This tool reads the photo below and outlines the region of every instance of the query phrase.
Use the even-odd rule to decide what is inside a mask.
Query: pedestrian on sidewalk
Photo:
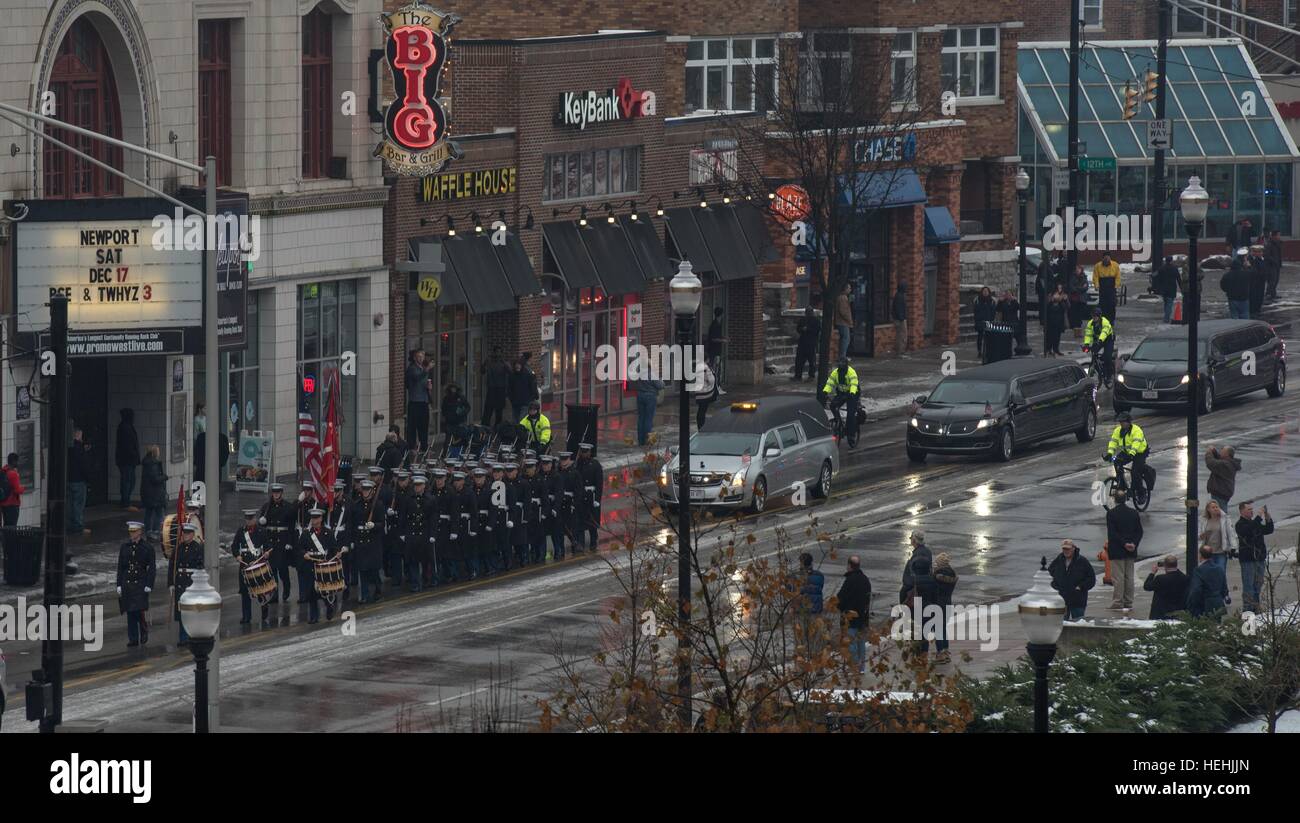
[[[909,562],[908,570],[912,581],[910,590],[906,594],[904,603],[910,610],[909,616],[912,629],[911,636],[913,652],[918,655],[927,655],[929,651],[930,641],[943,637],[942,629],[935,630],[932,620],[938,597],[938,588],[933,572],[933,562],[930,556],[920,555]],[[945,617],[941,616],[937,622],[942,623]],[[927,609],[931,619],[927,621]]]
[[[513,412],[513,421],[522,422],[532,401],[539,399],[539,395],[536,376],[529,366],[527,359],[528,355],[523,355],[514,362],[509,380],[509,394]]]
[[[459,385],[453,382],[446,385],[440,407],[442,419],[441,423],[444,433],[444,442],[442,448],[442,453],[447,456],[451,455],[450,448],[453,439],[463,442],[468,436],[466,425],[470,411],[470,406],[468,401],[460,391]]]
[[[420,452],[428,451],[428,432],[430,396],[432,384],[424,350],[415,348],[410,354],[405,373],[405,385],[407,401],[407,428],[411,439],[411,446]]]
[[[1085,616],[1088,597],[1088,593],[1096,584],[1095,571],[1072,540],[1067,539],[1062,541],[1060,553],[1049,566],[1048,571],[1052,579],[1052,587],[1058,591],[1066,603],[1067,611],[1066,621],[1077,621]]]
[[[1070,303],[1069,320],[1075,339],[1080,339],[1082,335],[1082,328],[1089,314],[1087,302],[1088,292],[1088,281],[1082,265],[1077,265],[1074,273],[1070,276],[1067,291]]]
[[[909,536],[909,541],[912,551],[904,567],[899,596],[899,604],[907,602],[909,591],[913,588],[912,569],[912,563],[918,557],[925,556],[931,565],[933,561],[933,552],[926,546],[924,532],[915,529]]]
[[[1212,559],[1226,574],[1226,561],[1229,556],[1235,555],[1237,547],[1237,538],[1228,517],[1218,502],[1211,500],[1205,504],[1201,531],[1199,537],[1199,544],[1210,548],[1213,555]]]
[[[502,356],[499,348],[494,348],[490,359],[483,364],[480,370],[485,376],[485,397],[481,421],[481,425],[494,427],[500,424],[508,397],[511,371]]]
[[[1121,272],[1118,263],[1112,260],[1108,253],[1104,253],[1101,260],[1093,267],[1093,285],[1099,290],[1099,304],[1103,314],[1110,322],[1115,323],[1117,307],[1117,294],[1121,284]]]
[[[1258,244],[1250,247],[1247,264],[1250,277],[1249,313],[1250,319],[1258,319],[1260,315],[1267,291],[1269,275],[1264,257],[1264,246]]]
[[[18,526],[21,503],[21,495],[26,491],[21,484],[17,468],[19,458],[16,452],[10,452],[7,457],[5,465],[0,470],[4,480],[0,480],[0,510],[3,526],[8,527]]]
[[[1235,457],[1235,450],[1232,446],[1212,447],[1206,453],[1205,462],[1210,474],[1207,483],[1207,490],[1213,500],[1225,511],[1235,491],[1235,479],[1242,466],[1241,461]]]
[[[1038,321],[1040,326],[1045,325],[1044,309],[1046,305],[1047,296],[1054,291],[1055,286],[1052,261],[1045,252],[1041,257],[1040,262],[1035,272],[1035,287],[1038,310]]]
[[[1239,506],[1239,517],[1235,529],[1239,542],[1238,554],[1241,570],[1243,598],[1243,609],[1257,613],[1260,607],[1260,593],[1266,577],[1268,568],[1268,551],[1264,538],[1274,532],[1274,523],[1266,507],[1262,507],[1260,516],[1255,514],[1253,501],[1244,501]]]
[[[949,641],[947,634],[947,623],[952,603],[952,596],[959,578],[951,564],[950,555],[944,551],[936,555],[932,572],[935,583],[935,602],[942,610],[942,619],[939,621],[935,647],[937,653],[935,663],[945,664],[950,662]]]
[[[662,380],[640,379],[631,382],[636,395],[637,421],[637,444],[644,447],[647,443],[649,435],[653,428],[654,417],[656,412],[659,392],[664,389],[665,385]],[[705,365],[706,371],[709,366]]]
[[[1234,225],[1230,227],[1225,238],[1225,242],[1227,246],[1227,253],[1232,256],[1238,248],[1249,245],[1253,237],[1253,227],[1248,219],[1242,218]]]
[[[166,485],[168,478],[164,471],[160,456],[160,445],[148,445],[142,464],[141,500],[145,515],[144,522],[146,534],[153,535],[160,533],[165,509],[167,505],[167,492]]]
[[[1283,249],[1279,230],[1272,230],[1269,235],[1265,250],[1265,259],[1268,264],[1269,273],[1268,288],[1266,296],[1268,300],[1276,300],[1281,270],[1283,262]]]
[[[141,464],[139,437],[134,425],[135,414],[133,408],[121,408],[120,413],[120,420],[116,433],[116,443],[115,462],[119,470],[120,484],[120,506],[132,512],[137,512],[141,509],[130,505],[135,486],[135,468]]]
[[[997,304],[989,287],[984,286],[973,302],[973,313],[976,332],[977,354],[982,355],[986,325],[995,320]]]
[[[1179,570],[1177,555],[1171,554],[1154,564],[1144,583],[1144,590],[1154,592],[1149,619],[1154,620],[1164,620],[1175,619],[1172,614],[1185,610],[1189,583],[1187,575]]]
[[[909,339],[908,328],[906,287],[905,283],[900,282],[893,299],[892,310],[892,318],[895,330],[896,346],[897,353],[906,353],[909,349]]]
[[[86,457],[91,448],[84,440],[83,429],[74,429],[72,443],[68,448],[67,465],[68,499],[68,514],[67,533],[74,535],[88,535],[92,532],[84,527],[84,512],[88,488],[87,483],[89,474]]]
[[[849,648],[851,661],[859,674],[865,674],[866,640],[870,614],[871,584],[869,579],[861,569],[860,556],[854,555],[848,558],[844,580],[836,596],[837,607],[847,621],[847,632],[849,639]]]
[[[1212,616],[1216,618],[1221,617],[1230,601],[1226,576],[1213,560],[1212,554],[1208,547],[1202,546],[1199,551],[1199,563],[1191,576],[1188,589],[1186,609],[1193,617]]]
[[[1164,323],[1169,325],[1172,321],[1174,308],[1177,299],[1180,277],[1178,268],[1173,262],[1173,256],[1166,256],[1162,264],[1156,271],[1152,278],[1151,291],[1160,296],[1163,302],[1164,318]]]
[[[196,436],[206,431],[206,420],[205,407],[203,403],[196,403],[195,412],[193,422],[193,429]]]
[[[848,293],[848,286],[846,285],[836,299],[835,304],[834,322],[839,341],[839,360],[848,356],[854,322],[850,299]]]
[[[1061,356],[1060,341],[1066,326],[1069,307],[1068,296],[1063,286],[1057,284],[1047,300],[1044,311],[1044,341],[1043,352],[1044,356]]]
[[[717,399],[721,392],[715,374],[706,364],[700,377],[700,391],[696,393],[697,414],[696,419],[697,430],[702,429],[705,423],[709,406]]]
[[[803,580],[800,588],[801,608],[805,613],[812,615],[822,614],[823,608],[825,575],[815,568],[812,554],[805,552],[800,555],[800,567]]]
[[[1251,280],[1246,261],[1248,249],[1243,247],[1237,249],[1232,262],[1220,279],[1220,287],[1224,292],[1228,302],[1230,319],[1249,319],[1250,312]]]
[[[1143,528],[1138,513],[1127,505],[1126,494],[1122,492],[1115,492],[1116,505],[1107,512],[1108,552],[1111,562],[1111,571],[1114,584],[1110,609],[1128,611],[1132,609],[1134,593],[1134,563],[1143,534]]]
[[[815,378],[816,374],[815,358],[820,339],[821,329],[821,322],[811,305],[806,307],[804,317],[800,319],[796,327],[797,338],[796,353],[796,361],[792,380],[799,381],[804,379],[804,368],[806,364],[810,378]]]

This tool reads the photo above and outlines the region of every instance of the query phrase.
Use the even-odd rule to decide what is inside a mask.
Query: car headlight
[[[736,487],[740,487],[744,485],[746,471],[745,469],[741,469],[734,474],[731,479],[731,486]]]
[[[976,425],[977,430],[987,428],[993,425],[995,421],[990,418],[983,418],[978,421],[977,426]]]
[[[1124,373],[1117,374],[1117,381],[1122,384],[1126,382]]]
[[[1185,373],[1181,379],[1180,384],[1185,385],[1190,382],[1190,375]]]
[[[919,428],[919,418],[913,416],[910,421],[910,425],[914,428]]]
[[[669,477],[667,468],[665,467],[660,470],[658,481],[660,486],[666,487],[668,484]]]

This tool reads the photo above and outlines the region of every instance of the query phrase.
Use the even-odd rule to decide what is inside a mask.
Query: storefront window
[[[594,198],[609,194],[635,193],[639,191],[639,179],[641,147],[637,146],[548,156],[543,163],[543,202],[553,202]]]
[[[356,376],[341,373],[341,352],[348,350],[339,346],[340,340],[356,341],[356,281],[335,281],[326,283],[306,284],[299,287],[299,328],[301,332],[298,349],[297,392],[303,392],[303,378],[312,378],[313,390],[307,398],[308,408],[315,418],[319,430],[323,425],[328,402],[328,388],[332,380],[339,379],[341,389],[338,402],[340,443],[344,455],[354,454],[357,442],[356,431]]]
[[[1125,166],[1119,168],[1119,188],[1118,192],[1119,206],[1119,214],[1126,215],[1144,213],[1148,211],[1145,188],[1145,167],[1139,166]]]
[[[1206,167],[1206,175],[1202,183],[1210,197],[1210,207],[1203,232],[1206,237],[1224,237],[1233,221],[1234,176],[1232,165],[1222,164],[1212,164]]]
[[[427,362],[434,364],[432,394],[430,400],[430,432],[442,433],[441,400],[448,385],[454,382],[471,404],[471,423],[481,412],[481,376],[486,353],[482,349],[481,325],[473,321],[466,306],[443,306],[421,300],[415,291],[409,290],[407,294],[407,333],[405,349],[400,356],[406,359],[411,351],[421,349],[425,351]]]
[[[604,381],[596,379],[595,364],[598,346],[609,345],[617,351],[620,337],[627,336],[629,345],[639,339],[639,330],[627,330],[627,306],[640,302],[640,295],[632,294],[609,297],[599,288],[566,289],[558,278],[547,277],[543,280],[550,303],[550,317],[554,317],[554,339],[543,342],[541,373],[543,412],[554,421],[564,418],[567,403],[598,404],[601,415],[632,407],[632,402],[624,381]]]
[[[1087,190],[1088,194],[1087,205],[1088,210],[1100,214],[1114,214],[1116,207],[1116,173],[1112,171],[1091,172],[1087,176]]]
[[[1249,219],[1252,225],[1258,229],[1263,226],[1263,203],[1264,197],[1263,174],[1263,165],[1243,164],[1236,167],[1236,219]]]
[[[239,446],[239,434],[243,431],[254,431],[262,428],[259,386],[260,370],[260,349],[258,303],[258,292],[250,291],[247,295],[246,345],[244,349],[225,353],[225,395],[220,406],[220,412],[231,448],[237,450]],[[208,427],[218,426],[217,410],[209,409],[207,413]],[[231,458],[227,465],[227,476],[234,477],[238,462]]]
[[[1270,163],[1265,166],[1264,221],[1265,230],[1278,230],[1285,236],[1291,234],[1292,172],[1292,165],[1284,163]]]

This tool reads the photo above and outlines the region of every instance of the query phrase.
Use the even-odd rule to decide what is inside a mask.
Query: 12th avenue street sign
[[[1078,159],[1078,170],[1082,172],[1112,171],[1116,169],[1116,159],[1112,157],[1106,157],[1084,158],[1082,157]]]

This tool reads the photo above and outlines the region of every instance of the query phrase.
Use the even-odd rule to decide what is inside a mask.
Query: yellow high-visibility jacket
[[[535,421],[529,416],[525,416],[521,422],[522,426],[529,431],[530,440],[535,441],[542,446],[546,446],[551,440],[551,425],[549,419],[543,414],[539,413],[538,417]]]
[[[1148,447],[1143,431],[1138,425],[1133,424],[1127,436],[1122,433],[1122,426],[1116,426],[1112,433],[1106,454],[1110,457],[1120,451],[1132,456],[1145,452]]]
[[[1093,285],[1100,289],[1102,278],[1114,278],[1114,287],[1118,290],[1121,285],[1121,272],[1119,264],[1113,259],[1109,267],[1104,265],[1100,261],[1094,265],[1093,272]]]
[[[1113,327],[1107,317],[1103,316],[1100,318],[1101,324],[1101,328],[1100,332],[1096,337],[1096,342],[1099,344],[1104,342],[1113,336]],[[1094,336],[1095,320],[1091,319],[1085,323],[1085,331],[1083,339],[1083,345],[1088,346],[1094,342]]]
[[[850,366],[846,367],[844,381],[839,380],[840,369],[837,365],[831,372],[823,388],[823,393],[831,395],[840,390],[855,395],[859,393],[859,383],[856,371]]]

